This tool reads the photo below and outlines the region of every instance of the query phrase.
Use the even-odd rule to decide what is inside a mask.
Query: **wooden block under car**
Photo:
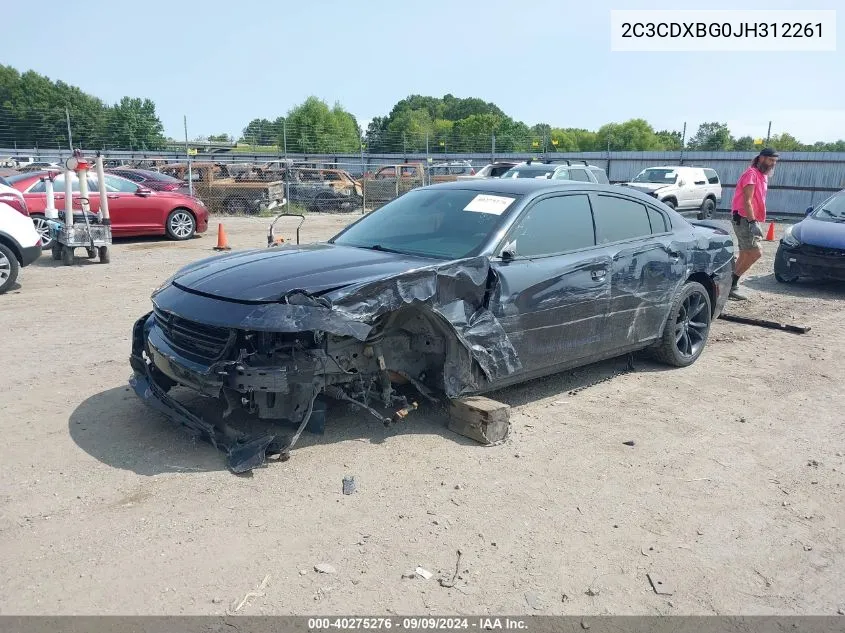
[[[481,396],[474,396],[450,401],[449,412],[449,429],[459,434],[484,444],[493,444],[503,440],[508,436],[510,425],[510,406]]]

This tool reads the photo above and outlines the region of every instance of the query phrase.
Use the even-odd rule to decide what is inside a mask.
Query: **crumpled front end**
[[[267,455],[287,456],[317,411],[322,416],[327,399],[351,404],[389,425],[418,406],[413,397],[435,400],[434,392],[456,397],[480,391],[485,384],[521,370],[520,362],[502,326],[483,305],[492,272],[487,261],[482,258],[447,265],[427,267],[380,280],[314,294],[303,291],[290,292],[277,303],[234,302],[198,294],[171,283],[153,296],[154,310],[135,322],[131,358],[134,375],[130,382],[143,401],[172,420],[196,432],[225,452],[233,472],[245,472],[263,464]],[[201,395],[220,400],[222,416],[213,423],[189,411],[168,393],[178,385]],[[227,422],[236,410],[265,423],[259,433],[241,432]],[[282,425],[297,429],[291,436]]]

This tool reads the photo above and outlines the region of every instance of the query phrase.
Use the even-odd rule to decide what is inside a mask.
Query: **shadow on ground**
[[[70,436],[81,449],[104,464],[145,476],[176,472],[205,472],[227,470],[225,456],[210,444],[145,406],[128,386],[104,391],[88,398],[73,411],[68,422]],[[484,446],[449,430],[446,407],[409,394],[420,403],[420,408],[401,421],[387,427],[372,415],[345,404],[329,404],[324,433],[304,432],[290,457],[295,460],[297,447],[322,446],[360,440],[377,445],[399,435],[438,435],[471,449],[484,450]],[[612,377],[627,367],[626,356],[488,394],[492,398],[516,407],[544,398],[566,394]],[[176,389],[171,394],[194,412],[209,420],[219,419],[223,407],[216,400],[199,397],[188,391]],[[295,427],[280,424],[272,426],[249,416],[244,412],[237,412],[228,420],[235,426],[254,432],[274,428],[282,437],[292,435]],[[667,368],[635,356],[635,372],[663,371]]]
[[[743,281],[742,284],[752,289],[772,294],[794,297],[822,299],[845,299],[845,282],[835,281],[803,279],[794,282],[786,283],[777,282],[773,273],[766,275]]]

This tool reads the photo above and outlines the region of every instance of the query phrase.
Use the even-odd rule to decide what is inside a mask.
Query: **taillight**
[[[0,202],[7,204],[23,215],[29,217],[29,213],[23,198],[10,193],[0,193]]]

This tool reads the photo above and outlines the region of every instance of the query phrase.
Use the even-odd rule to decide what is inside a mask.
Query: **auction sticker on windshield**
[[[485,194],[479,194],[463,209],[466,211],[500,215],[513,203],[514,198],[509,197]]]

